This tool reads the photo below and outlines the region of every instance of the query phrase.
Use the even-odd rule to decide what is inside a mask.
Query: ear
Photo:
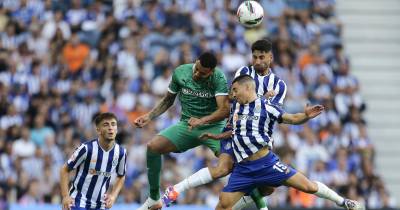
[[[273,61],[273,54],[271,50],[268,54],[269,60],[271,64]]]

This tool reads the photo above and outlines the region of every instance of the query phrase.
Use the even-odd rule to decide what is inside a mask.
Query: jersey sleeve
[[[116,170],[118,176],[125,176],[126,172],[126,165],[127,153],[126,149],[122,149],[123,153],[118,162]]]
[[[87,152],[87,147],[84,143],[77,148],[68,160],[67,162],[67,166],[69,170],[72,170],[76,168],[83,162],[86,160]]]
[[[274,104],[266,104],[266,109],[270,116],[272,116],[278,123],[282,123],[282,116],[284,113],[283,109],[282,109],[278,106]]]
[[[177,69],[175,69],[172,76],[172,79],[169,85],[168,90],[169,92],[173,94],[177,94],[180,90],[181,88],[178,82],[177,73]]]
[[[222,72],[218,71],[216,71],[217,73],[215,79],[215,92],[215,96],[228,95],[228,91],[227,80],[225,76]]]
[[[276,94],[271,100],[271,103],[276,104],[280,106],[282,106],[285,98],[286,97],[287,87],[284,81],[280,79],[274,90]]]

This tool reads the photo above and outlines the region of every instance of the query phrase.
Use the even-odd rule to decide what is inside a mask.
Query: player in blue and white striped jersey
[[[114,141],[117,133],[117,119],[115,115],[111,113],[101,113],[95,118],[95,122],[98,138],[84,143],[77,148],[67,162],[60,170],[60,179],[61,193],[63,198],[62,205],[63,210],[92,210],[107,209],[111,208],[117,197],[122,187],[125,180],[127,154],[125,149]],[[77,169],[76,174],[73,180],[70,190],[68,190],[69,177],[70,173],[73,169]],[[116,173],[117,175],[112,192],[107,193],[113,173]]]
[[[208,133],[205,135],[207,138],[220,139],[232,136],[232,144],[237,162],[234,167],[228,182],[220,196],[219,202],[216,208],[218,210],[232,209],[235,203],[244,195],[252,191],[256,188],[265,187],[277,187],[283,185],[333,201],[339,206],[349,209],[363,209],[363,206],[354,200],[345,199],[322,183],[317,181],[312,181],[291,167],[285,164],[280,162],[278,157],[270,150],[268,146],[275,122],[289,124],[301,124],[319,115],[324,109],[322,105],[311,106],[306,106],[304,113],[291,114],[285,113],[282,109],[275,105],[268,102],[267,98],[257,96],[255,89],[255,81],[248,75],[243,75],[236,78],[232,84],[232,95],[236,101],[233,106],[231,116],[232,131],[228,131],[220,135]]]
[[[269,99],[271,103],[276,104],[282,106],[287,90],[285,82],[272,72],[270,66],[273,60],[272,53],[272,43],[265,39],[261,39],[253,43],[252,48],[252,65],[248,66],[244,66],[239,69],[235,74],[235,78],[241,75],[250,75],[255,81],[255,88],[258,95],[263,95]]]

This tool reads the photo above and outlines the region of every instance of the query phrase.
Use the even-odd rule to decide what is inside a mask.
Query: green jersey
[[[215,68],[214,73],[208,78],[204,80],[200,81],[194,81],[192,77],[194,69],[194,64],[185,64],[180,66],[175,69],[172,76],[172,80],[169,86],[168,91],[174,94],[178,94],[179,100],[181,104],[182,110],[181,121],[188,121],[190,117],[194,117],[198,118],[209,115],[217,110],[216,96],[224,95],[228,95],[227,81],[224,75],[220,69]]]

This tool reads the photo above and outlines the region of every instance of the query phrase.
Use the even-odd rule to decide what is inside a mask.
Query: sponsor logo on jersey
[[[212,98],[215,96],[209,92],[201,91],[192,90],[187,88],[182,88],[182,93],[188,95],[190,95],[203,98]]]
[[[96,169],[89,169],[89,174],[94,175],[107,177],[111,177],[111,173],[110,172],[98,171],[94,170]]]

